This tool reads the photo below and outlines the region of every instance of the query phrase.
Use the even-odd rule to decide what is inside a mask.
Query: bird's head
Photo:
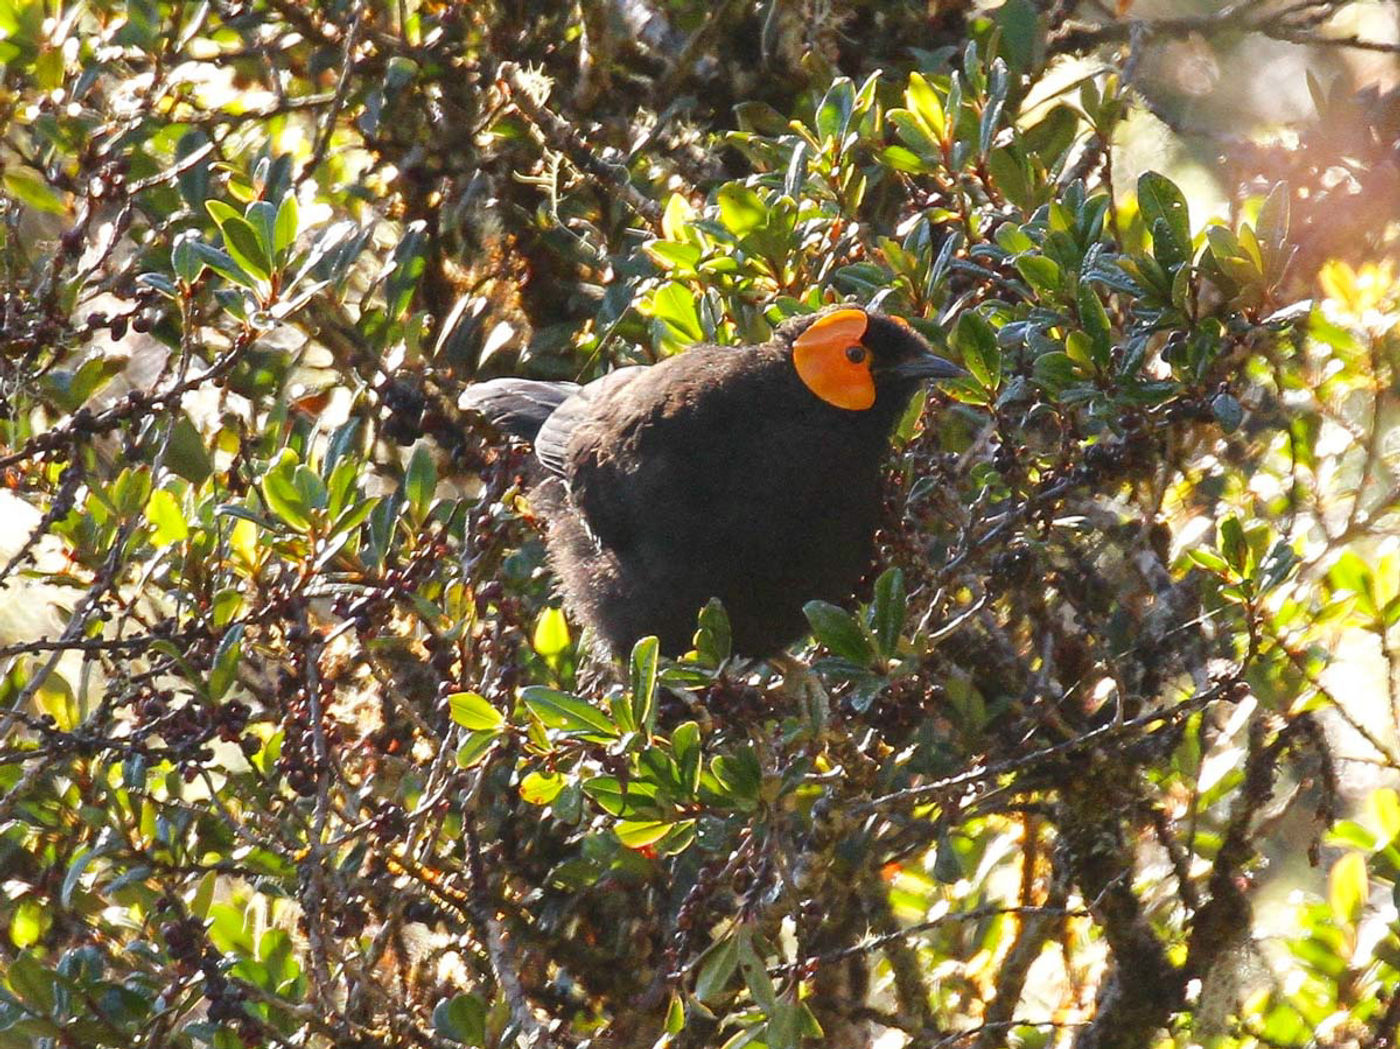
[[[844,306],[793,322],[787,333],[790,337],[793,367],[804,385],[825,403],[848,411],[865,411],[879,406],[901,411],[920,384],[928,380],[956,378],[968,374],[961,367],[933,353],[927,341],[902,319],[856,307]]]

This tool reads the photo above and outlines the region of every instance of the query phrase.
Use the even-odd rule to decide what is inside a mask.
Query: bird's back
[[[700,346],[650,368],[632,369],[589,386],[555,412],[568,420],[560,487],[552,494],[550,552],[569,596],[615,652],[625,652],[641,635],[658,634],[668,652],[688,649],[697,611],[712,597],[720,597],[729,612],[736,650],[749,654],[770,653],[803,632],[802,604],[814,598],[839,600],[847,596],[870,560],[878,500],[879,461],[886,435],[869,431],[868,421],[823,405],[795,380],[789,363],[775,347],[743,350]],[[556,418],[550,418],[539,436],[545,439]]]

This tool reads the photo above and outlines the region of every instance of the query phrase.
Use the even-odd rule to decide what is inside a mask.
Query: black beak
[[[964,377],[969,374],[965,369],[954,363],[931,353],[923,353],[916,357],[891,367],[889,372],[902,378],[915,379],[954,379]]]

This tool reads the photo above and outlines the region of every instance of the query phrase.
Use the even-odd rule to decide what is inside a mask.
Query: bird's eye
[[[867,356],[867,351],[863,346],[857,345],[852,345],[846,349],[845,354],[848,360],[854,364],[859,364],[864,362]]]

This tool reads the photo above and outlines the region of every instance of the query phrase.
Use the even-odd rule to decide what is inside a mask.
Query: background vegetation
[[[1331,0],[1179,8],[1010,0],[999,6],[818,0],[484,0],[469,4],[360,0],[0,0],[0,514],[6,523],[0,572],[0,1046],[934,1047],[1395,1046],[1400,1016],[1400,801],[1389,784],[1400,761],[1400,344],[1393,266],[1398,142],[1393,7]],[[522,482],[528,459],[456,411],[456,394],[479,374],[588,378],[704,340],[751,343],[787,316],[847,297],[901,314],[968,368],[972,378],[916,407],[898,433],[879,566],[852,607],[810,606],[814,639],[796,650],[826,691],[799,704],[775,667],[731,660],[722,609],[702,613],[694,653],[672,664],[644,641],[618,672],[594,664],[554,600]]]

